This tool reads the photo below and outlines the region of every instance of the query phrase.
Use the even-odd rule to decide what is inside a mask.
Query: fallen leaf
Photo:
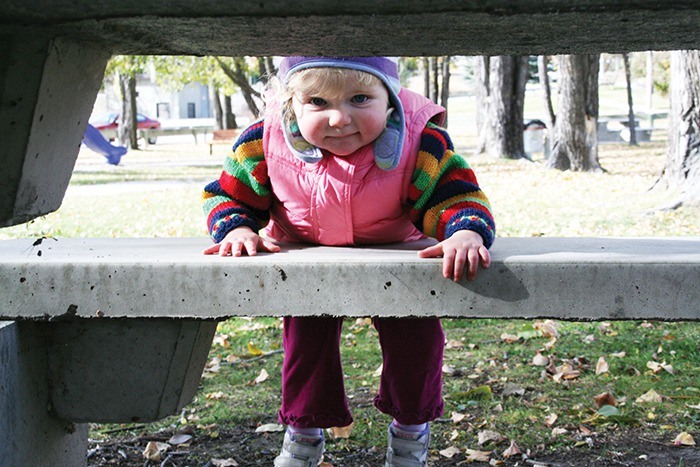
[[[168,444],[175,446],[184,444],[192,440],[193,436],[189,434],[181,433],[177,433],[179,434],[175,434],[168,440]]]
[[[492,451],[485,452],[487,451],[481,451],[469,449],[466,449],[465,453],[467,454],[466,460],[472,462],[489,462]]]
[[[606,373],[609,371],[609,366],[607,362],[603,356],[600,356],[598,360],[596,366],[596,375],[598,375]]]
[[[498,443],[505,439],[500,433],[490,430],[485,430],[478,433],[478,445],[480,446],[487,443],[491,442]]]
[[[506,343],[514,343],[520,340],[520,337],[516,335],[505,333],[500,334],[500,339]]]
[[[552,347],[556,344],[557,340],[557,338],[551,338],[548,342],[544,344],[544,348],[548,351],[552,349]]]
[[[156,462],[162,460],[162,455],[170,448],[170,444],[155,441],[151,441],[147,443],[147,444],[142,454],[149,461]]]
[[[617,406],[617,402],[615,398],[611,393],[606,392],[594,397],[595,404],[599,408],[605,405]]]
[[[382,375],[383,369],[383,364],[380,364],[378,368],[374,371],[373,376],[376,378],[380,377]],[[443,370],[444,372],[444,369]]]
[[[456,424],[460,422],[466,418],[466,414],[464,414],[456,412],[452,411],[454,412],[451,412],[451,418],[454,424],[455,423]]]
[[[207,364],[204,371],[207,372],[214,373],[218,373],[220,370],[220,359],[217,357],[213,357]]]
[[[693,436],[686,432],[682,432],[675,438],[674,443],[675,446],[695,446],[696,444],[694,440]]]
[[[442,368],[442,373],[448,375],[453,375],[456,371],[456,369],[450,365],[444,364]]]
[[[641,404],[644,403],[661,403],[663,399],[662,400],[662,396],[657,393],[651,388],[648,392],[640,396],[636,400],[636,402]]]
[[[257,427],[255,431],[257,433],[262,433],[281,432],[285,430],[284,426],[280,424],[275,423],[271,423],[269,424],[264,424]]]
[[[626,352],[625,351],[621,351],[619,352],[618,352],[610,354],[611,357],[618,358],[623,358],[626,356]]]
[[[463,398],[467,400],[490,400],[494,397],[490,386],[486,385],[482,385],[471,389],[465,392],[456,394],[457,397]]]
[[[458,349],[463,348],[464,344],[463,342],[458,340],[453,339],[446,342],[445,349]]]
[[[546,426],[548,427],[552,427],[555,423],[558,418],[557,414],[552,413],[545,417],[544,421]]]
[[[556,427],[552,429],[551,435],[554,439],[555,438],[559,436],[568,432],[568,430],[564,428],[560,427]]]
[[[521,450],[515,442],[516,441],[511,441],[510,445],[507,449],[503,451],[502,456],[506,458],[509,458],[516,455],[521,454]]]
[[[332,439],[348,439],[353,431],[354,426],[354,422],[349,425],[344,427],[330,427],[327,431]]]
[[[254,382],[255,384],[259,384],[265,381],[269,378],[269,375],[267,371],[263,368],[260,373],[255,379]]]
[[[532,360],[532,364],[536,366],[547,366],[549,363],[549,359],[548,357],[543,355],[538,351]]]
[[[261,356],[265,353],[264,352],[254,344],[250,341],[247,345],[247,347],[248,351],[251,356]]]
[[[457,455],[461,454],[461,450],[455,446],[451,446],[447,448],[440,451],[439,450],[439,454],[443,457],[450,459],[456,455]]]
[[[209,461],[213,467],[238,467],[239,465],[235,460],[231,458],[226,458],[228,459],[210,459],[210,461]]]
[[[229,348],[230,346],[228,339],[229,336],[225,334],[216,334],[212,342],[213,347],[214,346],[219,345],[225,348]]]
[[[218,392],[209,393],[205,395],[205,398],[211,400],[217,400],[222,399],[227,397],[226,394],[221,391],[216,391]]]
[[[609,417],[619,416],[621,414],[620,410],[616,407],[611,405],[604,405],[599,408],[598,413],[600,416]]]
[[[502,392],[502,396],[506,396],[517,395],[521,396],[525,394],[525,389],[513,383],[508,382],[505,386]]]
[[[555,321],[551,320],[546,320],[543,322],[535,322],[533,325],[534,329],[539,330],[543,336],[548,337],[559,338],[558,325]]]

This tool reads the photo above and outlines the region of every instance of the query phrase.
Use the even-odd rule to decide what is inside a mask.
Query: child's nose
[[[350,123],[351,120],[350,113],[344,109],[340,108],[335,109],[331,109],[329,116],[329,126],[334,127],[344,126]]]

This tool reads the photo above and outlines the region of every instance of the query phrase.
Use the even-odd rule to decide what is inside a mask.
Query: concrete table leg
[[[25,31],[20,29],[17,33],[0,35],[0,139],[2,143],[0,150],[0,227],[22,223],[55,210],[60,206],[70,179],[85,129],[110,56],[111,51],[91,46],[89,42],[79,43],[44,37],[36,29]]]
[[[78,466],[86,464],[87,441],[88,425],[68,422],[55,417],[50,410],[49,389],[47,383],[47,371],[46,346],[37,323],[26,322],[21,323],[4,321],[0,324],[0,464],[10,467],[21,466],[49,467],[58,466]]]

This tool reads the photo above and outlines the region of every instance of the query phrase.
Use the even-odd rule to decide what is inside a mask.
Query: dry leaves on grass
[[[606,405],[617,406],[617,402],[615,396],[608,392],[604,392],[594,397],[595,404],[599,408]]]
[[[674,443],[675,446],[695,446],[696,444],[694,439],[693,436],[686,432],[682,432],[675,438]]]
[[[603,356],[600,356],[598,360],[596,366],[596,372],[595,370],[596,375],[598,375],[606,373],[609,371],[609,366],[607,362]]]
[[[648,369],[649,369],[655,374],[661,373],[659,372],[664,371],[670,374],[675,374],[672,366],[668,364],[664,361],[660,363],[653,361],[649,361],[646,365]]]
[[[652,389],[651,389],[636,399],[636,403],[640,404],[653,403],[659,403],[663,402],[663,397],[656,392]]]
[[[263,368],[255,379],[253,384],[259,384],[265,381],[269,378],[269,375],[267,371]]]
[[[505,439],[501,434],[495,431],[489,430],[484,430],[478,433],[478,445],[481,446],[488,443],[499,443]]]
[[[350,437],[354,427],[354,422],[349,425],[344,427],[332,427],[327,430],[329,436],[333,439],[347,439]]]

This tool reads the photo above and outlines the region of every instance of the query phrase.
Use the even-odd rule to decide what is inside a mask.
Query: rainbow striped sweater
[[[419,151],[408,194],[407,207],[410,219],[418,229],[426,235],[441,240],[449,238],[455,231],[469,229],[482,235],[485,246],[490,247],[495,237],[495,226],[488,199],[479,186],[474,173],[464,158],[455,152],[447,131],[429,122],[422,133]],[[263,148],[264,121],[260,120],[247,128],[240,136],[226,159],[220,177],[206,186],[203,195],[204,210],[210,235],[215,242],[220,242],[228,232],[237,227],[247,226],[256,232],[267,223],[270,217],[269,210],[274,198],[269,183]]]

